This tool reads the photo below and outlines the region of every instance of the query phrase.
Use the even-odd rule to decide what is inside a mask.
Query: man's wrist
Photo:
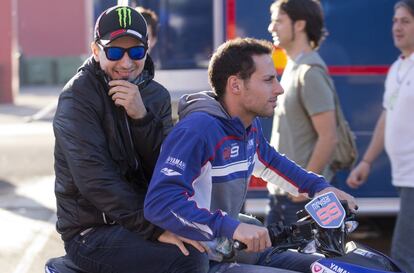
[[[143,108],[143,110],[138,111],[129,117],[135,120],[140,120],[142,119],[146,117],[144,116],[146,116],[148,112],[147,112],[146,108]]]
[[[372,164],[371,161],[370,161],[366,159],[362,159],[361,162],[362,163],[367,164],[370,168]]]

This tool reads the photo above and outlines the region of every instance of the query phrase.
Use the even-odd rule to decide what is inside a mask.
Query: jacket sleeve
[[[205,138],[196,132],[183,128],[175,128],[166,139],[163,145],[145,201],[145,217],[150,221],[181,236],[196,240],[205,241],[223,236],[231,238],[239,223],[220,210],[213,212],[209,210],[211,198],[212,183],[210,171],[211,165],[209,159],[215,147],[210,147]]]
[[[112,220],[130,230],[138,233],[146,239],[156,239],[164,231],[158,227],[145,220],[143,213],[143,201],[146,193],[139,194],[133,189],[131,184],[124,180],[117,165],[112,159],[103,129],[101,117],[105,114],[103,109],[98,109],[97,104],[102,98],[97,94],[88,90],[83,91],[65,92],[61,95],[58,108],[53,123],[56,143],[61,149],[75,184],[82,196]]]
[[[137,120],[131,120],[131,132],[134,139],[135,149],[140,158],[146,177],[151,178],[160,150],[161,144],[167,135],[171,130],[173,126],[170,96],[168,92],[164,88],[160,86],[159,95],[153,98],[153,100],[146,103],[147,110],[147,114],[144,118]],[[141,141],[144,137],[147,141]]]
[[[257,124],[258,131],[257,140],[257,146],[255,162],[255,167],[253,173],[254,176],[260,178],[268,183],[273,184],[294,195],[298,195],[300,193],[306,193],[311,197],[316,193],[328,187],[329,185],[323,177],[311,172],[307,171],[283,155],[279,154],[268,142],[265,138],[258,123]]]

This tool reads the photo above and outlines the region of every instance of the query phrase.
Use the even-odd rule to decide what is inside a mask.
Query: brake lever
[[[233,248],[236,250],[240,250],[239,251],[247,248],[247,245],[242,242],[241,242],[237,240],[235,240],[233,244]]]

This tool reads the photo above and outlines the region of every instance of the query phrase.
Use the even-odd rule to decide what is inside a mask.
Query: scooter
[[[377,251],[361,244],[351,241],[347,242],[348,234],[355,230],[359,224],[355,221],[355,215],[349,208],[346,202],[341,203],[333,192],[331,192],[318,196],[305,205],[305,208],[297,213],[299,221],[289,226],[285,226],[278,224],[267,226],[273,247],[272,251],[268,256],[285,251],[289,249],[293,249],[303,253],[320,255],[321,259],[318,260],[311,265],[311,271],[314,273],[370,273],[403,272],[392,259]],[[233,245],[234,249],[240,250],[247,246],[237,241]]]
[[[297,213],[299,220],[295,223],[289,226],[284,226],[280,224],[271,225],[267,227],[269,232],[273,248],[268,257],[275,253],[279,253],[291,249],[311,255],[320,255],[321,259],[318,260],[311,265],[311,271],[314,273],[383,273],[394,272],[405,273],[389,257],[375,250],[361,244],[351,241],[347,242],[347,238],[348,234],[355,230],[358,224],[355,220],[355,215],[349,208],[346,203],[341,203],[333,192],[330,192],[325,194],[318,196],[305,205],[305,209]],[[52,258],[46,263],[45,270],[46,273],[87,273],[75,265],[66,255],[62,257]],[[234,240],[231,250],[232,252],[241,250],[247,246],[242,243]],[[226,257],[231,257],[232,253],[224,253]]]

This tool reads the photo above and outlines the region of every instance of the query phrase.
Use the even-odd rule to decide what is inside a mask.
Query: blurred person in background
[[[271,6],[271,21],[268,30],[272,35],[275,46],[283,48],[287,52],[288,60],[281,79],[281,84],[285,91],[280,100],[280,105],[275,112],[270,144],[279,152],[309,171],[322,175],[329,181],[334,177],[334,173],[330,165],[337,140],[334,91],[328,83],[331,79],[327,71],[327,67],[317,51],[325,35],[323,11],[318,0],[277,0]],[[281,221],[287,225],[297,221],[296,212],[304,207],[308,197],[302,195],[295,197],[284,192],[273,185],[268,184],[270,195],[270,210],[265,221],[269,224]],[[311,66],[303,76],[300,71],[305,64]]]
[[[157,41],[158,33],[158,17],[154,11],[140,6],[134,8],[143,16],[147,23],[148,39],[148,53],[151,53],[152,48],[156,45]]]
[[[55,138],[55,191],[57,202],[57,229],[63,239],[67,256],[78,266],[88,272],[208,272],[208,259],[202,246],[197,242],[183,238],[150,223],[144,218],[143,207],[147,190],[159,152],[161,143],[173,126],[171,114],[170,95],[164,87],[153,80],[154,68],[151,58],[147,53],[148,47],[147,25],[142,15],[134,9],[124,6],[115,6],[103,12],[96,22],[94,40],[91,44],[92,55],[65,86],[61,95],[53,123]]]
[[[383,110],[378,120],[370,143],[361,161],[350,174],[346,183],[353,188],[359,188],[367,179],[374,161],[385,148],[391,163],[393,185],[397,187],[400,195],[400,207],[392,240],[391,255],[406,272],[414,273],[414,239],[412,235],[414,231],[414,208],[412,204],[414,197],[414,126],[412,120],[414,113],[414,0],[402,0],[395,4],[392,31],[395,46],[401,51],[401,55],[392,65],[387,75],[385,83],[385,92],[383,98]]]

